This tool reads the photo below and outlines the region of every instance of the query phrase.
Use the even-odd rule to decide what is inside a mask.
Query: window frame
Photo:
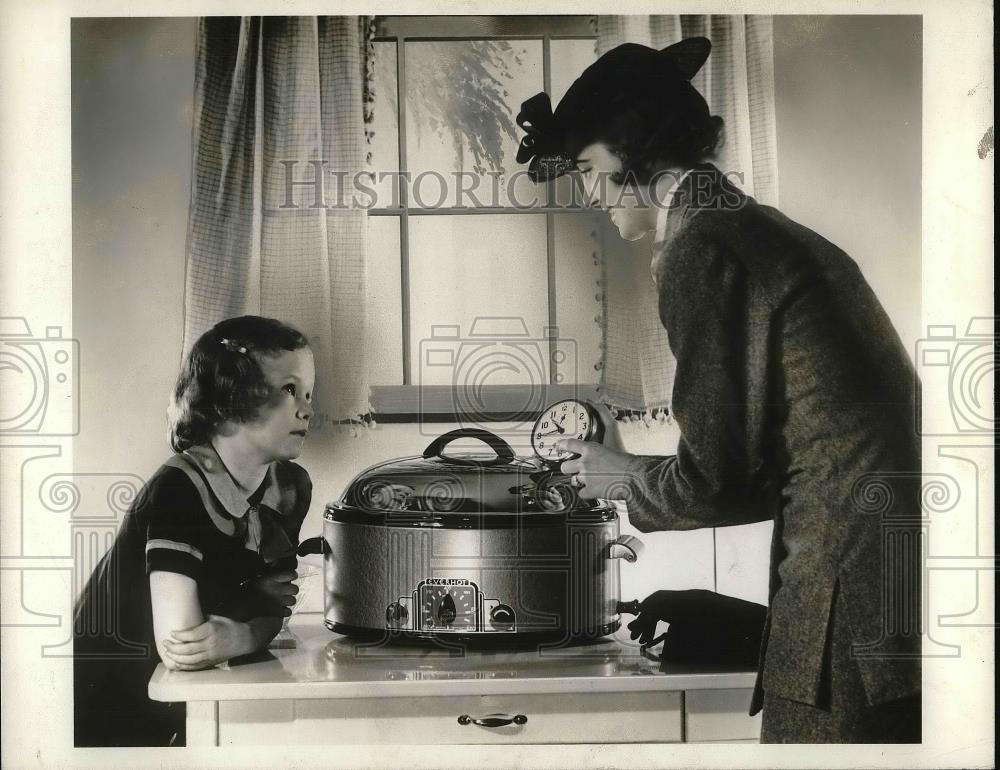
[[[545,216],[547,293],[548,301],[546,334],[548,338],[550,362],[556,350],[557,311],[556,298],[555,215],[593,214],[593,208],[579,206],[491,207],[452,207],[434,208],[411,207],[406,186],[400,185],[398,206],[368,208],[368,216],[397,216],[399,226],[402,363],[403,384],[399,385],[371,385],[370,394],[373,416],[381,422],[455,422],[470,416],[456,412],[455,387],[413,384],[410,312],[410,261],[409,218],[413,216],[472,216],[487,214]],[[372,43],[394,43],[396,48],[396,84],[398,172],[407,173],[407,112],[405,95],[399,92],[406,81],[406,43],[411,42],[452,42],[493,40],[542,41],[543,90],[551,94],[551,42],[561,40],[596,40],[590,16],[377,16]],[[481,395],[487,409],[474,417],[481,422],[530,420],[538,416],[546,405],[565,398],[597,399],[599,392],[597,383],[556,383],[557,365],[549,365],[550,381],[543,385],[484,385]],[[554,181],[546,183],[546,203],[551,205],[554,195]],[[525,410],[522,404],[538,404],[538,408]]]

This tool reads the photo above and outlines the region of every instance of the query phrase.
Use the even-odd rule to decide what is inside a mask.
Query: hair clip
[[[227,338],[222,338],[220,341],[222,345],[223,345],[230,351],[242,354],[247,354],[247,347],[241,346]]]

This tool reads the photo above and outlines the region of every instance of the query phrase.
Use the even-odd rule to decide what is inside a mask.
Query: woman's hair
[[[222,321],[200,336],[186,357],[177,381],[168,413],[171,445],[176,452],[208,442],[225,421],[243,423],[253,421],[272,393],[259,362],[259,357],[307,348],[309,343],[303,334],[278,320],[256,316],[243,316]]]
[[[603,142],[622,162],[622,172],[611,179],[619,184],[631,179],[640,184],[649,184],[659,167],[670,166],[689,168],[713,157],[721,141],[724,122],[721,117],[711,115],[699,93],[687,81],[664,84],[658,87],[623,89],[611,101],[577,115],[566,126],[566,151],[575,159],[588,144]]]

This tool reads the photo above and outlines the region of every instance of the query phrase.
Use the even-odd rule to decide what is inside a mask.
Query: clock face
[[[585,403],[572,399],[568,399],[549,406],[536,421],[532,430],[532,447],[537,456],[546,461],[560,461],[570,457],[572,453],[560,451],[555,445],[561,439],[588,440],[595,434],[595,420],[590,409]]]

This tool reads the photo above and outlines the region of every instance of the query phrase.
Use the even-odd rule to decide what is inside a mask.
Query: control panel
[[[427,578],[419,583],[410,595],[401,597],[387,606],[385,614],[386,629],[428,632],[463,633],[516,632],[516,613],[512,607],[498,599],[488,599],[483,597],[477,585],[470,580],[458,578]]]

